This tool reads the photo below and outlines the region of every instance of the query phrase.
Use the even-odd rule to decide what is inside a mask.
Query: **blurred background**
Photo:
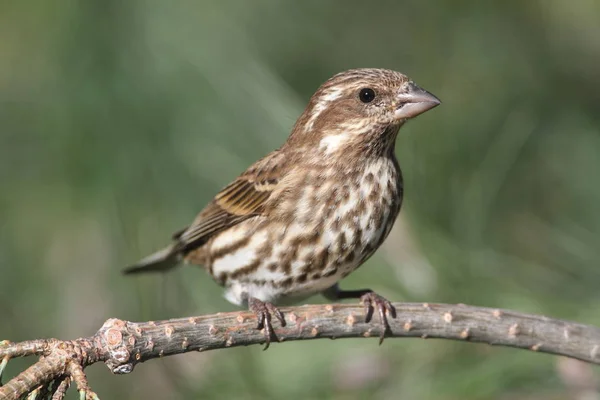
[[[408,124],[398,137],[397,152],[405,177],[405,201],[400,217],[384,248],[341,284],[345,288],[370,287],[391,300],[462,303],[511,309],[600,325],[600,2],[594,1],[358,1],[117,1],[39,1],[0,2],[0,338],[14,341],[46,337],[73,338],[93,334],[109,316],[140,321],[236,310],[222,298],[222,290],[199,268],[182,268],[166,276],[123,277],[120,269],[166,244],[174,231],[186,225],[214,194],[247,166],[282,143],[314,90],[333,74],[354,67],[380,67],[399,70],[442,99],[443,105]],[[264,353],[258,346],[184,355],[145,363],[128,376],[114,376],[100,363],[88,369],[91,385],[102,398],[152,398],[497,399],[597,399],[598,369],[570,360],[523,351],[447,341],[387,340],[382,348],[375,339],[277,343]],[[9,375],[25,367],[27,359],[9,363]]]

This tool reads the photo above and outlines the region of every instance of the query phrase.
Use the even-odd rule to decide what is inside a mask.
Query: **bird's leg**
[[[282,327],[286,325],[284,317],[281,311],[271,303],[262,301],[253,297],[248,297],[247,301],[248,301],[249,310],[253,312],[256,316],[258,321],[257,328],[259,330],[264,329],[265,342],[265,346],[263,350],[265,350],[269,347],[271,339],[273,335],[273,328],[271,322],[273,314],[280,322]]]
[[[379,316],[380,322],[383,327],[380,338],[379,344],[382,344],[386,333],[391,330],[387,317],[387,313],[393,317],[391,318],[396,318],[396,310],[391,302],[369,289],[349,290],[341,290],[337,284],[324,291],[323,294],[326,298],[333,301],[352,298],[359,298],[365,307],[365,314],[366,312],[365,322],[368,323],[372,320],[374,309],[377,308]]]

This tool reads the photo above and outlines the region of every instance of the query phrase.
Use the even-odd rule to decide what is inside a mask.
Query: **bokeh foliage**
[[[354,67],[384,67],[402,71],[443,100],[442,106],[404,127],[396,148],[406,181],[406,198],[400,221],[382,251],[343,283],[344,288],[368,286],[397,301],[459,302],[538,313],[600,325],[600,30],[600,1],[536,1],[274,1],[46,1],[0,2],[0,338],[19,340],[40,337],[72,338],[92,334],[107,317],[143,320],[234,310],[221,296],[221,290],[199,269],[180,269],[170,275],[132,279],[121,276],[119,268],[164,245],[173,231],[185,225],[216,191],[256,159],[281,144],[313,91],[332,74]],[[553,357],[446,341],[388,340],[381,349],[373,339],[277,344],[264,354],[258,347],[186,355],[147,363],[127,377],[112,377],[102,365],[88,369],[92,385],[102,398],[259,398],[498,399],[577,398],[586,384],[594,392],[597,371]],[[27,362],[10,363],[12,374]]]

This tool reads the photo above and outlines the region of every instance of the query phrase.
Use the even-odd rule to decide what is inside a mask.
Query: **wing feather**
[[[267,202],[279,183],[285,171],[282,167],[281,158],[276,151],[257,163],[233,182],[228,185],[217,194],[212,202],[207,205],[198,215],[195,220],[190,226],[175,233],[173,237],[177,242],[177,247],[185,253],[200,247],[216,234],[247,219],[264,213]]]

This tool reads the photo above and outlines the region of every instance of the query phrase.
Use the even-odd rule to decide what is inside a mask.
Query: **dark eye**
[[[369,88],[364,88],[360,90],[359,95],[359,99],[364,103],[369,103],[373,101],[376,95],[373,89]]]

